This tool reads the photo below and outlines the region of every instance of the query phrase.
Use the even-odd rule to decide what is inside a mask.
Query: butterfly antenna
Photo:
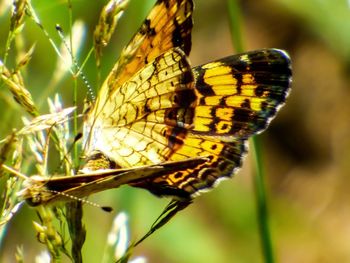
[[[48,39],[54,50],[58,56],[62,59],[64,59],[63,58],[58,48],[53,40],[45,29],[35,11],[32,7],[30,2],[27,2],[27,12],[29,13],[29,17],[34,20],[34,21],[42,31],[44,34]],[[73,73],[71,70],[70,72],[73,74]]]
[[[73,201],[79,201],[86,204],[91,205],[91,206],[99,208],[106,212],[111,212],[113,211],[112,207],[106,206],[102,206],[94,202],[92,202],[88,200],[77,197],[66,193],[54,190],[51,190],[47,189],[46,191],[50,192],[51,193],[65,197],[72,200]]]
[[[91,101],[95,101],[95,96],[90,84],[85,76],[81,71],[81,69],[73,55],[69,46],[65,40],[63,35],[63,31],[61,27],[58,25],[56,25],[56,30],[57,30],[60,37],[71,56],[72,57],[72,61],[74,65],[78,70],[78,77],[79,75],[87,87],[88,93],[88,95]],[[26,9],[28,13],[30,18],[34,20],[34,21],[42,31],[43,33],[48,39],[51,45],[56,53],[62,60],[62,61],[66,61],[65,60],[60,51],[53,40],[45,29],[30,2],[27,2],[27,9]],[[69,70],[72,75],[77,75],[70,68]],[[92,48],[88,56],[89,57],[93,50]]]
[[[73,54],[72,50],[68,44],[65,38],[64,33],[62,27],[58,24],[57,23],[55,27],[65,47],[69,53],[71,57],[72,62],[77,71],[76,75],[78,75],[82,80],[86,86],[87,87],[88,95],[91,101],[95,101],[96,99],[94,92],[90,84],[77,61],[74,55]]]

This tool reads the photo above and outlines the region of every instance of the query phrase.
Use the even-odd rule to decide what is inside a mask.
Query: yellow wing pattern
[[[174,47],[179,47],[184,51],[186,55],[189,55],[191,48],[191,32],[193,24],[192,19],[193,5],[192,1],[184,0],[158,0],[141,26],[139,30],[123,50],[120,58],[112,70],[105,83],[101,89],[105,89],[111,92],[115,91],[119,86],[124,84],[127,80],[140,70],[147,64],[163,53]],[[100,90],[100,99],[102,95]],[[106,93],[107,97],[110,94]]]
[[[220,178],[229,177],[241,166],[242,157],[246,151],[246,141],[248,137],[264,130],[279,108],[284,102],[289,90],[291,76],[290,61],[287,53],[276,49],[265,49],[228,57],[217,61],[193,68],[187,60],[191,45],[192,14],[193,4],[191,0],[158,0],[138,32],[124,50],[121,57],[100,90],[97,100],[87,114],[84,123],[84,150],[87,157],[86,168],[92,170],[104,168],[128,168],[171,161],[181,161],[194,157],[203,156],[208,157],[209,161],[194,168],[174,171],[161,176],[139,181],[130,185],[144,188],[159,196],[174,196],[181,199],[191,198],[201,191],[213,186]]]
[[[107,156],[116,163],[115,167],[131,167],[158,163],[166,161],[181,145],[193,121],[193,115],[196,98],[194,88],[194,81],[192,71],[184,53],[178,48],[174,48],[158,57],[143,68],[128,81],[121,86],[118,93],[114,93],[110,96],[97,116],[89,116],[84,124],[90,129],[89,136],[89,143],[86,147],[86,155],[90,157],[102,153]]]
[[[246,152],[246,142],[248,137],[263,131],[283,104],[289,92],[291,77],[290,59],[285,52],[275,49],[264,49],[228,57],[215,62],[193,68],[196,86],[196,105],[193,120],[193,124],[183,141],[182,146],[169,159],[175,161],[198,156],[209,156],[210,161],[196,168],[177,172],[169,175],[139,183],[137,186],[145,188],[158,195],[170,195],[182,198],[192,198],[203,190],[212,187],[219,179],[232,176],[241,165],[243,156]]]

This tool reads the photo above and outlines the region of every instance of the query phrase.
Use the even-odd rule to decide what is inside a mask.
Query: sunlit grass
[[[8,163],[17,170],[12,172],[10,168],[2,170],[3,175],[10,176],[6,182],[3,191],[3,201],[1,215],[2,231],[6,230],[7,224],[18,210],[18,205],[22,203],[17,194],[22,184],[22,178],[29,174],[34,173],[46,178],[58,173],[72,176],[76,173],[79,161],[78,147],[71,148],[74,142],[74,134],[78,134],[78,115],[75,110],[73,128],[69,126],[68,115],[64,116],[65,120],[59,121],[53,116],[64,111],[64,105],[58,95],[54,101],[48,100],[51,115],[40,115],[41,106],[47,101],[47,96],[51,95],[52,87],[59,83],[69,74],[74,77],[72,82],[73,90],[73,100],[70,105],[77,106],[79,66],[75,62],[73,51],[79,49],[83,36],[81,27],[74,27],[72,19],[72,9],[68,8],[70,21],[71,35],[69,44],[64,44],[63,48],[59,49],[42,23],[35,7],[26,1],[15,1],[12,11],[12,16],[1,67],[2,87],[9,89],[22,110],[20,119],[25,117],[27,112],[31,116],[23,121],[25,128],[18,131],[13,131],[13,135],[2,141],[1,156],[2,160],[1,164]],[[39,206],[36,210],[38,218],[33,224],[37,237],[38,242],[45,245],[52,262],[57,262],[65,258],[77,262],[83,262],[81,250],[85,240],[86,232],[82,222],[82,202],[70,202],[65,209],[61,206]],[[25,47],[25,22],[36,26],[55,51],[59,61],[53,74],[50,86],[41,89],[41,95],[40,99],[34,98],[26,85],[26,78],[22,77],[23,71],[31,67],[30,60],[35,50],[34,46],[26,52]],[[17,249],[16,257],[18,262],[26,261],[24,249]],[[31,222],[22,222],[30,227]],[[17,61],[15,66],[7,66]]]

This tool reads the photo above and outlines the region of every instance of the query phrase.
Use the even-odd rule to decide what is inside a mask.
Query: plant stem
[[[253,136],[251,140],[252,146],[252,153],[254,157],[255,167],[254,185],[255,189],[256,204],[258,224],[260,235],[262,250],[264,257],[265,263],[273,263],[274,261],[273,250],[270,231],[269,227],[267,203],[264,179],[264,173],[260,143],[260,139],[255,136]],[[239,5],[237,0],[228,0],[228,7],[230,19],[230,23],[232,39],[233,44],[238,53],[244,52],[244,46],[242,38],[241,27],[241,13]]]

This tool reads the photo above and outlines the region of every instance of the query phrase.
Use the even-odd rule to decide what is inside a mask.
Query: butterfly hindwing
[[[155,178],[139,184],[136,186],[145,188],[158,195],[169,195],[184,198],[191,198],[198,194],[201,190],[205,190],[213,186],[220,179],[232,176],[241,165],[243,157],[247,150],[246,141],[249,136],[263,131],[285,101],[288,94],[291,77],[290,59],[286,53],[280,50],[272,49],[265,49],[246,53],[229,57],[194,68],[197,98],[193,121],[193,128],[187,133],[182,145],[169,159],[174,161],[197,156],[209,156],[209,161],[199,167],[176,172],[159,178]]]
[[[278,109],[284,103],[289,91],[289,87],[291,76],[290,60],[287,54],[283,51],[276,49],[266,49],[253,51],[224,58],[218,61],[199,66],[193,69],[196,81],[196,89],[198,96],[198,102],[195,113],[195,121],[192,133],[196,134],[214,136],[221,136],[246,137],[264,130],[269,122],[276,114]]]

